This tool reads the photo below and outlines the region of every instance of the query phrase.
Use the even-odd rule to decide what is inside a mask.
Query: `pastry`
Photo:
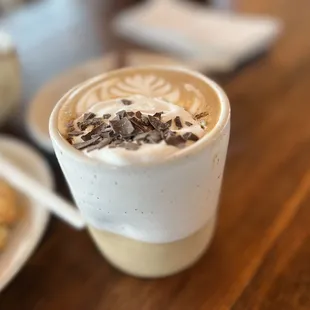
[[[11,225],[16,221],[18,216],[17,207],[17,199],[16,194],[13,188],[9,186],[6,182],[0,179],[0,225]]]

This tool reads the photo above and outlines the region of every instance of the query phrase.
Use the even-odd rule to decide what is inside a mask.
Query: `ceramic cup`
[[[85,219],[92,237],[99,250],[111,264],[131,275],[150,278],[171,275],[190,266],[199,259],[209,245],[213,235],[230,131],[230,109],[228,100],[222,89],[211,80],[199,73],[175,67],[146,66],[126,68],[110,72],[91,79],[70,90],[58,103],[51,114],[49,129],[55,152],[76,203]],[[114,166],[88,157],[74,148],[64,139],[66,122],[73,118],[96,102],[132,95],[138,94],[150,97],[158,97],[183,107],[194,115],[206,111],[203,121],[207,128],[206,134],[198,141],[172,157],[147,164],[143,163],[124,166]]]

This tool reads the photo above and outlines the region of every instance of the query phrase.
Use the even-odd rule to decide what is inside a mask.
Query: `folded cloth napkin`
[[[140,43],[175,54],[198,64],[206,70],[227,71],[234,69],[239,63],[247,60],[268,49],[280,33],[282,28],[281,22],[275,18],[255,15],[238,14],[227,11],[216,10],[193,3],[174,0],[152,0],[140,5],[129,9],[119,14],[114,20],[113,27],[117,33]]]

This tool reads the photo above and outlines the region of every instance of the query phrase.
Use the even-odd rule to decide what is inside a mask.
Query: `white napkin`
[[[246,15],[211,9],[192,3],[173,0],[153,0],[122,12],[116,18],[113,25],[116,32],[140,43],[149,45],[155,48],[179,55],[185,59],[198,64],[206,70],[228,71],[233,69],[241,62],[256,55],[269,48],[281,31],[281,22],[275,18],[252,15]]]

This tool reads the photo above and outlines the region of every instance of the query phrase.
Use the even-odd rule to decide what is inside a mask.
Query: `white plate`
[[[112,54],[107,54],[105,57],[88,62],[67,71],[54,78],[42,87],[35,96],[29,105],[26,117],[26,124],[28,132],[33,140],[42,148],[46,151],[50,153],[54,152],[52,144],[49,135],[48,125],[51,112],[58,101],[68,90],[89,78],[112,69],[116,66],[117,60],[116,55]]]
[[[12,230],[10,234],[8,243],[5,249],[0,254],[0,291],[8,284],[21,269],[34,251],[40,241],[43,234],[48,223],[49,213],[46,209],[39,205],[34,201],[21,196],[19,200],[24,203],[20,206],[23,213],[21,219]],[[18,140],[5,135],[0,135],[0,149],[3,154],[11,159],[15,164],[37,180],[49,188],[53,188],[53,178],[49,166],[39,154],[29,146]]]

